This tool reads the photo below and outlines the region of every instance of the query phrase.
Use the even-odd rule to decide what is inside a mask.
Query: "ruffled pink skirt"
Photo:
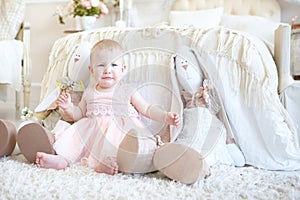
[[[71,125],[71,124],[60,120],[52,131],[55,135],[57,141],[52,145],[57,154],[62,156],[69,161],[70,165],[79,164],[94,168],[101,162],[105,164],[108,160],[115,159],[119,145],[130,128],[143,128],[144,126],[140,119],[137,117],[123,118],[121,117],[117,119],[111,116],[98,117],[84,118]]]

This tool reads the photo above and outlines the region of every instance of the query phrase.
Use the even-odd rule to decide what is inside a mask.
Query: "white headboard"
[[[171,10],[180,10],[185,11],[202,10],[215,8],[220,7],[224,7],[224,13],[234,15],[245,15],[265,17],[266,18],[271,19],[276,22],[281,22],[281,10],[280,5],[277,0],[174,0]],[[280,23],[279,27],[275,30],[274,45],[274,59],[277,66],[279,82],[278,90],[281,91],[294,81],[292,80],[290,74],[290,42],[291,28],[289,24],[284,23]]]
[[[272,19],[275,21],[280,22],[281,16],[281,11],[279,3],[275,0],[175,0],[173,4],[172,10],[200,10],[213,8],[220,7],[224,7],[224,12],[228,14],[239,15],[252,15],[264,17]]]

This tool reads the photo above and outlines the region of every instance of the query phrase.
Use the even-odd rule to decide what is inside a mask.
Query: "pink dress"
[[[52,131],[55,135],[56,141],[53,146],[57,154],[65,157],[71,164],[81,164],[93,168],[97,166],[99,162],[106,163],[111,159],[115,159],[116,157],[118,147],[127,132],[132,128],[143,128],[144,126],[137,111],[135,109],[130,103],[130,93],[125,87],[117,92],[100,92],[95,89],[95,85],[87,88],[83,95],[82,99],[78,106],[80,108],[83,118],[71,125],[68,123],[60,120]]]

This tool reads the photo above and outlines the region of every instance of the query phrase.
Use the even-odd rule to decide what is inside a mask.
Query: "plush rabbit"
[[[49,115],[53,114],[57,116],[53,111],[55,110],[57,106],[55,102],[62,90],[74,91],[72,94],[72,100],[75,104],[79,102],[81,98],[81,95],[84,89],[88,84],[90,80],[89,77],[89,72],[88,68],[90,59],[89,57],[92,46],[92,44],[88,42],[82,42],[75,46],[75,51],[72,56],[69,62],[69,72],[68,77],[63,77],[59,80],[57,80],[58,85],[50,94],[46,96],[34,110],[35,114],[39,120],[45,120]],[[54,127],[51,124],[48,128]]]
[[[186,108],[197,107],[199,106],[204,107],[209,107],[209,84],[208,80],[203,80],[202,75],[201,73],[196,71],[189,63],[188,60],[180,56],[176,56],[176,71],[178,79],[179,82],[183,89],[182,92],[183,97],[186,102]]]
[[[57,80],[57,87],[36,107],[34,111],[34,115],[38,120],[40,124],[36,123],[32,125],[27,125],[31,122],[25,122],[20,125],[17,136],[17,142],[21,152],[29,162],[35,162],[35,155],[37,151],[41,151],[51,153],[55,153],[51,146],[54,142],[54,135],[48,130],[52,130],[57,122],[61,117],[59,113],[57,108],[56,101],[62,91],[66,91],[71,93],[72,98],[72,102],[75,104],[79,103],[82,93],[89,82],[89,72],[88,68],[89,64],[89,57],[92,46],[92,44],[88,42],[82,42],[75,46],[74,51],[71,58],[69,62],[69,72],[68,77],[63,77],[59,80]],[[30,140],[27,138],[31,138],[34,137],[34,140]],[[31,127],[35,127],[34,129]]]
[[[189,126],[185,126],[177,142],[187,144],[193,142],[192,146],[198,150],[208,152],[210,155],[213,151],[212,149],[217,147],[217,143],[221,146],[227,142],[226,147],[228,154],[219,157],[223,163],[230,163],[236,166],[244,166],[245,162],[244,156],[236,144],[227,141],[232,141],[234,139],[228,140],[228,135],[224,137],[226,130],[218,118],[221,109],[220,100],[212,83],[207,79],[205,77],[198,63],[190,48],[186,47],[182,47],[179,52],[175,57],[175,68],[178,81],[182,88],[181,92],[184,102],[185,100],[184,118],[187,122],[187,118],[188,118],[196,123],[189,123]],[[214,164],[218,160],[211,160],[209,156],[207,156],[207,160],[210,165]],[[213,130],[211,124],[220,127]],[[223,141],[219,141],[221,137]],[[209,145],[207,141],[211,141]],[[216,154],[214,157],[218,157]]]

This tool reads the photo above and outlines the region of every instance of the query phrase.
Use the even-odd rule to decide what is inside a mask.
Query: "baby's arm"
[[[64,120],[69,121],[76,121],[82,118],[83,117],[82,114],[81,109],[73,104],[71,101],[71,95],[68,93],[62,93],[58,98],[56,102],[60,109],[60,112]]]
[[[136,92],[132,95],[131,100],[132,103],[139,112],[148,117],[151,119],[158,121],[163,122],[170,125],[175,125],[173,126],[179,127],[180,123],[179,115],[178,113],[168,112],[164,110],[163,110],[158,106],[151,104],[150,104],[137,92]]]

